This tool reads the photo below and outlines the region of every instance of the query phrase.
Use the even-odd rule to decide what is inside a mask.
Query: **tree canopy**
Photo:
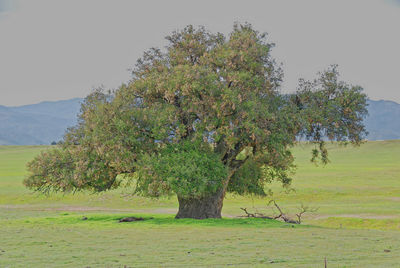
[[[366,134],[363,119],[366,115],[366,97],[360,86],[353,86],[339,80],[337,66],[332,66],[320,73],[314,81],[300,80],[296,93],[282,94],[283,71],[271,56],[272,43],[267,42],[267,35],[256,31],[250,24],[235,24],[231,33],[226,37],[220,33],[214,34],[201,27],[189,26],[166,37],[168,44],[165,50],[153,48],[145,52],[132,71],[132,80],[113,91],[94,90],[83,102],[78,124],[68,130],[61,145],[41,154],[28,164],[29,174],[24,183],[30,188],[44,192],[57,191],[69,192],[79,190],[103,191],[118,187],[124,181],[130,181],[138,194],[155,197],[176,194],[180,205],[177,217],[190,217],[197,218],[220,217],[223,199],[227,191],[242,194],[265,195],[266,185],[274,179],[289,186],[294,166],[294,159],[290,149],[300,137],[317,145],[312,152],[312,161],[320,159],[325,163],[329,160],[324,141],[331,140],[359,145]]]

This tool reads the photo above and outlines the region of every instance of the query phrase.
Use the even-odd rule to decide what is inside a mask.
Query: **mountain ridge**
[[[80,106],[83,99],[79,98],[73,98],[73,99],[57,101],[46,101],[34,104],[19,106],[4,106],[0,105],[0,145],[29,145],[50,144],[51,142],[61,140],[67,128],[75,125],[77,121],[77,115],[80,110]]]
[[[79,114],[82,98],[73,98],[73,99],[54,101],[44,101],[39,103],[19,106],[8,106],[0,105],[0,145],[33,145],[48,144],[61,140],[67,128],[73,126],[77,123],[77,115]],[[368,107],[369,114],[364,122],[369,133],[367,140],[379,140],[400,139],[400,104],[394,101],[388,100],[368,100]]]

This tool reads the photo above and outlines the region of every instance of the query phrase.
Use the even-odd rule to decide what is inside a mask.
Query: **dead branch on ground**
[[[301,224],[302,217],[304,213],[311,212],[315,212],[319,209],[317,208],[311,208],[308,206],[304,206],[302,203],[299,209],[299,212],[295,214],[297,218],[297,220],[294,219],[289,216],[285,213],[283,211],[276,202],[276,201],[272,199],[268,202],[268,206],[272,205],[270,204],[272,203],[279,212],[279,214],[275,216],[269,216],[258,212],[252,213],[247,210],[247,208],[239,208],[242,210],[247,214],[244,216],[239,216],[242,217],[270,219],[281,219],[285,222],[288,223],[297,224]]]
[[[257,218],[272,219],[276,219],[273,217],[267,216],[260,213],[254,212],[256,213],[249,213],[247,210],[247,208],[239,208],[242,210],[247,214],[244,216],[239,216],[242,217],[248,217]]]
[[[296,215],[298,219],[299,220],[297,220],[300,225],[301,223],[301,218],[303,214],[308,212],[312,213],[317,211],[319,209],[317,208],[311,208],[308,206],[304,206],[302,203],[300,209],[299,213],[296,213]]]

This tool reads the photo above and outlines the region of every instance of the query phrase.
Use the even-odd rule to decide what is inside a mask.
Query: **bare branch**
[[[247,210],[247,208],[239,208],[242,210],[246,213],[246,215],[241,217],[263,218],[266,219],[281,219],[285,222],[288,223],[297,224],[301,224],[301,219],[303,215],[307,212],[315,212],[319,209],[317,208],[311,208],[302,204],[301,203],[300,211],[294,215],[298,216],[297,217],[297,221],[293,219],[283,212],[283,211],[276,202],[276,201],[272,199],[268,202],[268,206],[272,205],[270,204],[272,203],[279,212],[279,214],[275,216],[268,216],[261,213],[252,213]]]

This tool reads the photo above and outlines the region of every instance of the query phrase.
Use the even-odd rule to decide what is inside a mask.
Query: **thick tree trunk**
[[[180,218],[207,219],[205,218],[221,218],[221,212],[223,204],[223,200],[225,195],[225,189],[221,189],[214,194],[200,199],[190,198],[183,198],[178,196],[179,206],[179,210],[175,218],[179,219]]]

